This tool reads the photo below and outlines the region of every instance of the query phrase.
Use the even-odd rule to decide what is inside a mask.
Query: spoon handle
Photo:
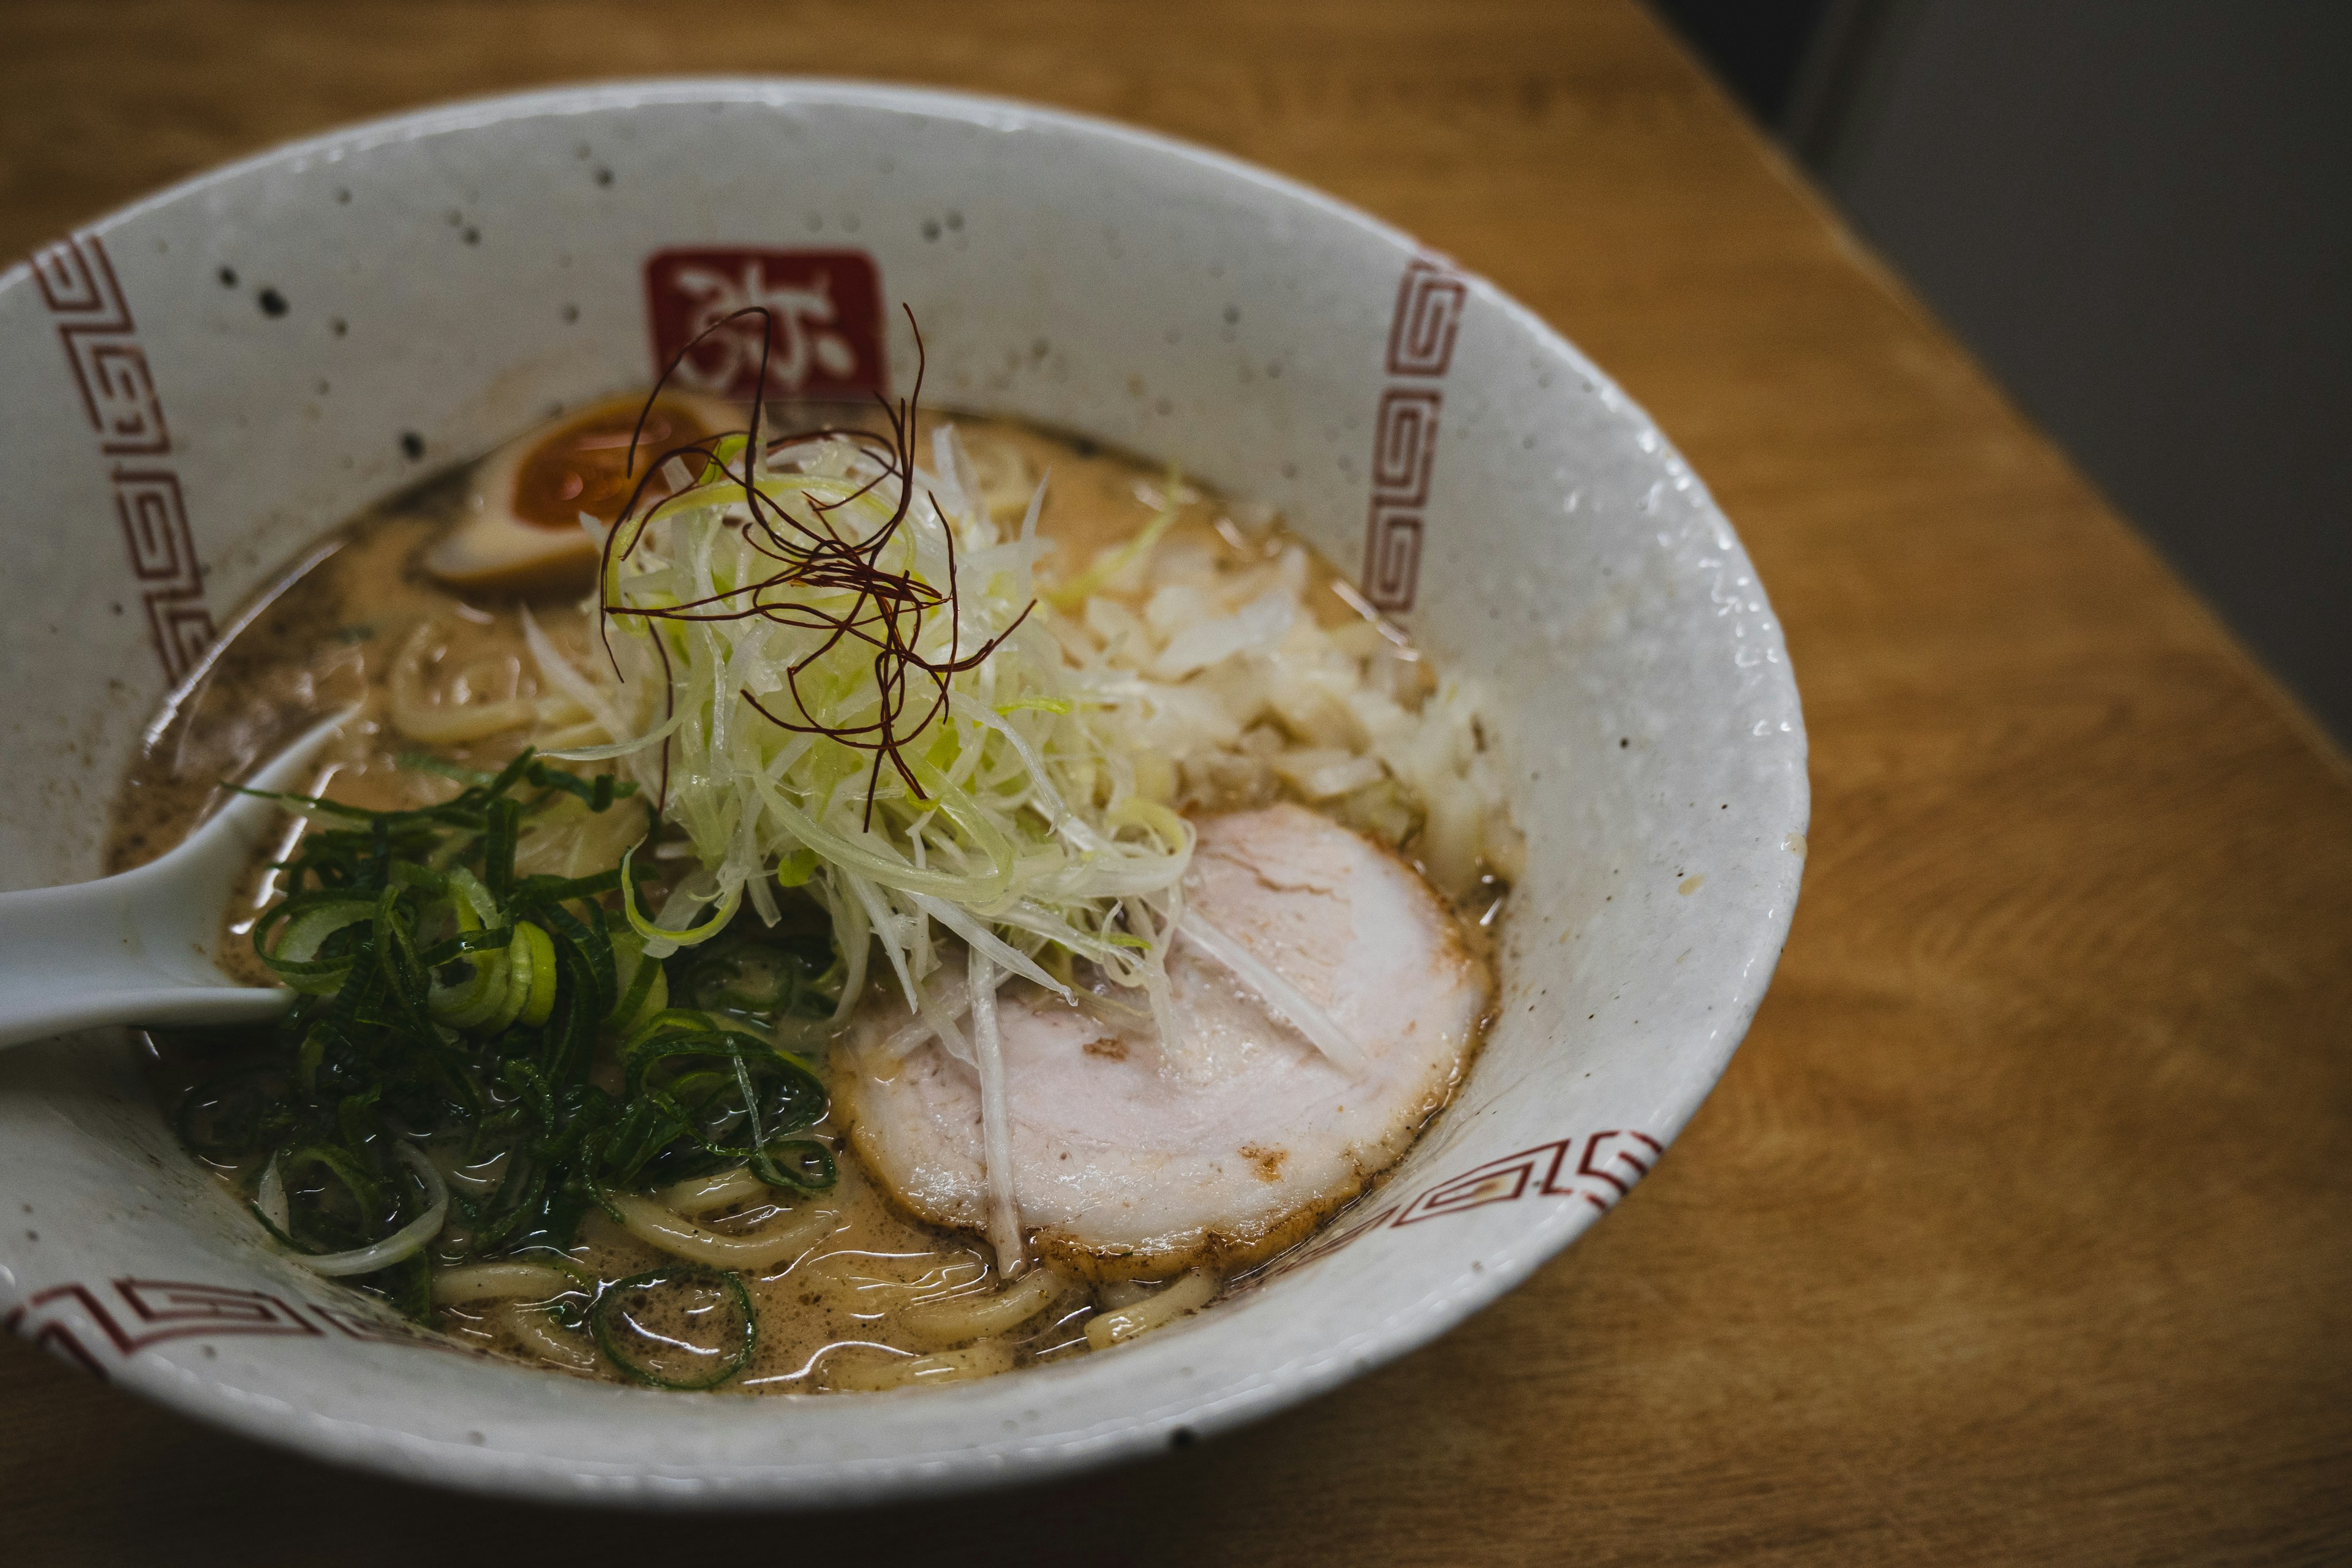
[[[123,875],[67,887],[0,895],[0,1047],[109,1024],[194,1024],[259,1021],[274,1017],[291,1003],[290,991],[237,985],[217,968],[190,914],[191,889],[178,880],[152,875],[165,860]],[[216,898],[200,906],[217,917],[221,901]]]
[[[291,991],[240,985],[221,971],[214,958],[227,898],[260,852],[282,808],[274,800],[236,793],[177,847],[153,862],[124,873],[81,884],[0,894],[0,1048],[77,1029],[116,1024],[195,1025],[268,1021],[291,1005]],[[304,768],[350,715],[347,711],[315,727],[255,773],[252,788],[281,791],[299,782]]]

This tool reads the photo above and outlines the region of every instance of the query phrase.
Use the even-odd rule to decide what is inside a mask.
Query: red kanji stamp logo
[[[767,350],[767,397],[859,398],[888,390],[879,276],[872,256],[861,251],[682,248],[659,251],[646,260],[645,274],[656,371],[665,368],[697,337],[745,308],[764,307],[771,314]],[[674,380],[681,387],[746,400],[758,393],[762,343],[756,318],[720,327],[679,360]]]

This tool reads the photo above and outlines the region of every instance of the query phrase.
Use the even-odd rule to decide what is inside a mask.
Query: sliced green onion
[[[516,1016],[516,1021],[533,1028],[544,1025],[551,1013],[556,996],[558,973],[555,951],[549,934],[538,925],[526,922],[514,928],[518,945],[530,954],[528,964],[517,968],[520,974],[526,967],[530,975],[529,989]]]
[[[267,918],[256,927],[254,938],[258,957],[292,989],[305,994],[326,994],[337,991],[354,961],[351,956],[320,960],[314,957],[328,937],[340,931],[373,919],[375,910],[374,900],[341,898],[313,903],[287,918],[298,906],[292,900],[270,912],[285,923],[275,945],[264,945],[273,922]]]
[[[652,1387],[686,1391],[709,1390],[739,1374],[749,1362],[758,1341],[758,1323],[747,1292],[738,1276],[680,1262],[629,1278],[604,1288],[588,1314],[597,1348],[627,1377]],[[688,1321],[681,1325],[662,1320],[680,1317]]]

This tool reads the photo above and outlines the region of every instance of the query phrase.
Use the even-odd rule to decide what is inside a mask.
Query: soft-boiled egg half
[[[600,401],[543,431],[510,444],[478,466],[458,523],[427,550],[423,562],[430,573],[457,587],[499,593],[546,593],[584,589],[593,579],[601,546],[580,521],[584,513],[609,528],[642,481],[675,448],[740,425],[741,417],[726,404],[665,390],[647,410],[644,397],[633,395]],[[667,491],[666,481],[656,477],[646,493],[647,501]]]

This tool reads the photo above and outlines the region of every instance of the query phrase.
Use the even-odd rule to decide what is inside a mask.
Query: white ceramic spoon
[[[83,1028],[116,1024],[196,1026],[268,1021],[291,1005],[292,991],[237,984],[216,966],[215,954],[226,900],[282,815],[280,804],[248,795],[234,795],[180,845],[152,862],[125,873],[82,884],[0,894],[0,1048]],[[256,772],[247,783],[254,789],[281,791],[299,784],[309,763],[351,715],[346,711],[316,726]]]

